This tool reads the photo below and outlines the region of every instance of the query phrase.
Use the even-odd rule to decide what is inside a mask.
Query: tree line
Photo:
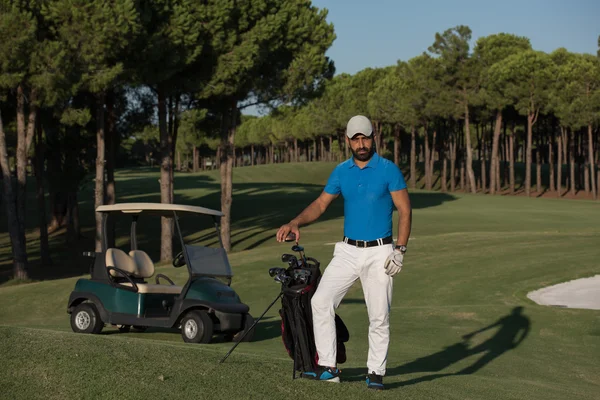
[[[340,160],[349,156],[343,133],[349,115],[367,114],[374,122],[378,152],[408,167],[411,188],[416,187],[417,168],[424,168],[424,189],[432,189],[435,176],[439,179],[439,190],[497,193],[504,191],[515,193],[515,163],[521,163],[526,171],[522,189],[528,197],[532,192],[532,175],[535,171],[535,191],[539,194],[546,189],[559,197],[582,190],[597,200],[599,184],[600,59],[597,55],[572,53],[561,47],[549,54],[532,49],[528,38],[502,33],[479,38],[470,49],[471,31],[467,26],[458,26],[436,34],[434,43],[421,55],[385,68],[367,68],[353,75],[341,74],[328,81],[321,96],[300,107],[281,107],[265,117],[246,117],[239,128],[238,146],[247,165],[275,159],[285,161]],[[542,178],[542,165],[549,169]]]
[[[235,135],[244,108],[257,103],[271,108],[281,104],[294,106],[317,94],[334,72],[334,64],[325,54],[335,38],[333,25],[326,21],[327,10],[316,8],[307,0],[94,0],[0,0],[0,165],[2,172],[3,200],[6,210],[13,255],[13,277],[26,280],[28,267],[25,233],[27,172],[32,168],[36,177],[42,261],[51,264],[47,232],[66,226],[68,241],[79,238],[78,192],[87,174],[95,174],[95,206],[114,203],[116,196],[114,173],[122,147],[133,151],[140,139],[155,142],[160,166],[160,190],[162,203],[173,202],[173,169],[180,127],[189,128],[187,112],[200,119],[203,130],[210,132],[219,149],[221,184],[222,233],[225,247],[230,250],[231,181]],[[173,221],[164,217],[161,223],[161,260],[172,259]],[[100,251],[100,216],[96,212],[96,251]],[[45,215],[45,193],[47,189],[50,201],[50,216]]]

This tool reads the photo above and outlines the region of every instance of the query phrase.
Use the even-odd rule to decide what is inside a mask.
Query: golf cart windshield
[[[203,275],[221,277],[232,277],[233,274],[224,248],[212,248],[196,245],[185,245],[185,249],[189,258],[189,265],[193,275]]]

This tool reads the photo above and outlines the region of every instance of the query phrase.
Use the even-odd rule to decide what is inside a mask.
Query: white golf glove
[[[403,255],[400,250],[396,249],[388,256],[385,262],[384,266],[386,274],[392,277],[401,271],[403,264]]]

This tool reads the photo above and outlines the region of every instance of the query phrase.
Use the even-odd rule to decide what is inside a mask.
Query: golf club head
[[[291,277],[290,277],[285,274],[285,270],[283,270],[283,272],[276,275],[274,278],[275,281],[285,285],[291,280]]]
[[[302,252],[304,251],[304,247],[299,245],[296,245],[292,246],[291,250],[295,252]]]
[[[269,269],[269,274],[272,278],[273,277],[277,275],[285,272],[285,269],[278,267],[274,267]]]
[[[294,233],[290,232],[286,237],[284,240],[286,242],[292,242],[296,241],[296,235]]]
[[[291,260],[295,260],[297,259],[296,256],[295,256],[291,254],[283,254],[281,258],[282,261],[285,262],[289,262]]]

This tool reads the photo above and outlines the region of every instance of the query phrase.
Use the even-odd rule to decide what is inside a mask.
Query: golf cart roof
[[[172,216],[172,212],[182,212],[211,215],[220,217],[224,214],[219,211],[197,206],[173,204],[153,203],[119,203],[112,205],[104,205],[100,206],[95,210],[98,212],[105,213],[120,212],[130,214],[149,213],[168,216]]]

